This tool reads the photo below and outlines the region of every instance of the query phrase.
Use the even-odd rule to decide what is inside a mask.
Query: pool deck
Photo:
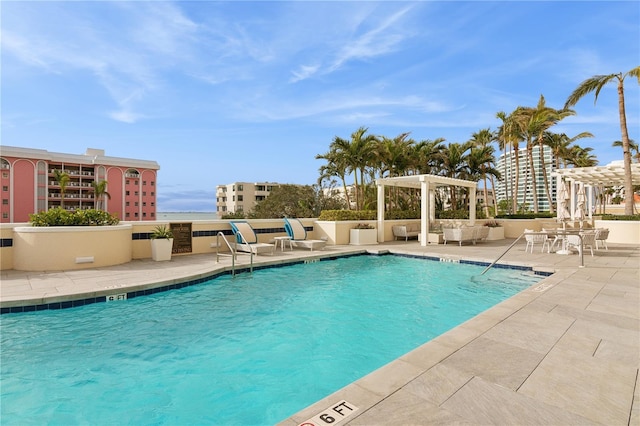
[[[279,425],[294,426],[310,420],[317,425],[330,424],[318,420],[320,414],[329,414],[336,420],[330,425],[487,424],[539,424],[570,425],[575,424],[640,425],[640,247],[609,243],[609,251],[599,250],[594,257],[585,252],[583,269],[579,267],[579,256],[541,253],[538,246],[533,254],[524,252],[525,245],[522,241],[509,251],[499,263],[530,266],[536,270],[556,272],[535,285],[286,419]],[[51,272],[2,271],[0,288],[0,306],[5,307],[68,301],[82,295],[87,297],[139,290],[205,277],[230,266],[230,257],[223,257],[218,265],[213,255],[174,256],[170,262],[136,261],[113,267],[75,271]],[[286,263],[296,259],[326,257],[361,251],[397,253],[490,262],[496,259],[514,240],[503,240],[469,245],[431,245],[423,248],[416,242],[393,242],[371,246],[330,246],[321,251],[295,250],[254,257],[254,265]],[[249,255],[238,257],[238,264],[248,264]]]

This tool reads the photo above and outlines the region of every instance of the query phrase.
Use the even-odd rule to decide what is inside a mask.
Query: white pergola
[[[377,179],[377,203],[378,241],[384,241],[384,227],[385,205],[384,189],[386,186],[393,187],[397,187],[416,188],[421,190],[421,234],[420,241],[422,246],[426,246],[428,242],[429,225],[430,221],[435,219],[435,195],[434,190],[439,187],[443,187],[456,186],[470,188],[469,218],[472,225],[475,224],[476,200],[476,192],[477,182],[470,181],[428,174],[416,175],[386,178]]]
[[[563,180],[569,185],[570,197],[570,206],[571,220],[575,220],[576,184],[579,188],[585,188],[587,191],[587,206],[588,218],[592,220],[593,188],[599,186],[620,186],[624,185],[625,175],[624,166],[622,161],[616,161],[604,166],[557,169],[552,175],[557,177],[557,186],[559,189],[561,180]],[[631,163],[632,185],[640,185],[640,163]]]

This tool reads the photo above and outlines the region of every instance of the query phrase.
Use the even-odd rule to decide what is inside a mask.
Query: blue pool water
[[[96,304],[73,309],[5,315],[0,318],[1,354],[1,416],[3,425],[131,424],[225,424],[247,425],[274,424],[538,281],[539,277],[517,270],[492,269],[480,278],[481,266],[444,263],[389,255],[385,256],[362,256],[255,271],[253,275],[222,276],[202,284],[126,301]]]

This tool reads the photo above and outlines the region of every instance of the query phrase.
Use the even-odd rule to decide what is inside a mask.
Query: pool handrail
[[[480,275],[482,275],[493,266],[525,235],[538,235],[543,234],[547,235],[547,232],[523,232],[499,257],[488,266],[484,269]],[[582,243],[583,239],[582,235],[564,231],[555,231],[555,235],[578,235],[580,242],[580,263],[579,267],[582,268],[584,267],[583,245]]]
[[[222,231],[218,231],[216,235],[216,263],[219,263],[219,256],[231,256],[232,260],[232,268],[231,270],[232,276],[235,276],[235,261],[237,256],[237,252],[236,247],[232,247],[232,246],[227,239]],[[220,237],[221,237],[229,249],[230,254],[224,253],[220,253],[219,249],[221,248],[220,241]],[[250,255],[250,272],[253,273],[253,250],[249,253]]]

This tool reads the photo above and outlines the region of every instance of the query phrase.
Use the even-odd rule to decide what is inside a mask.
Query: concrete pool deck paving
[[[556,272],[528,289],[488,310],[281,422],[283,426],[296,425],[330,411],[336,420],[331,425],[482,424],[577,424],[640,425],[640,247],[609,243],[609,251],[598,250],[593,258],[588,252],[584,257],[585,268],[579,268],[579,256],[541,253],[537,247],[533,254],[524,252],[525,242],[519,242],[503,257],[500,263],[529,266],[536,270]],[[69,300],[77,295],[103,295],[120,289],[124,292],[154,287],[210,275],[221,268],[229,269],[230,257],[223,257],[218,265],[213,255],[174,256],[170,262],[136,261],[113,267],[77,271],[49,272],[3,271],[1,275],[0,300],[1,307]],[[277,251],[273,256],[261,255],[254,258],[255,265],[287,263],[295,259],[333,256],[364,251],[421,255],[486,262],[493,262],[514,240],[503,240],[472,245],[434,245],[422,247],[416,242],[390,242],[373,246],[329,246],[323,251]],[[330,409],[343,400],[358,410],[344,418]],[[250,256],[240,255],[237,264],[246,266]]]

